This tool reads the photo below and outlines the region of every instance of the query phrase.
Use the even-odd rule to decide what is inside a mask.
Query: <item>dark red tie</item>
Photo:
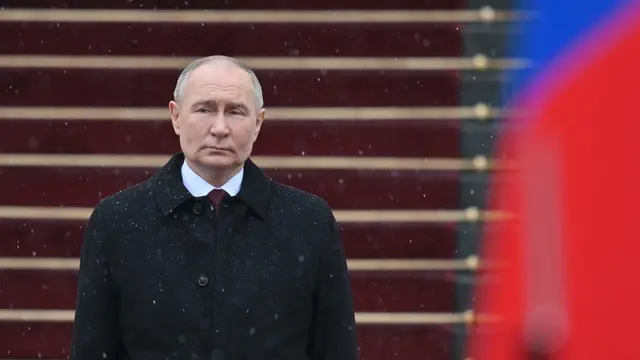
[[[227,194],[227,192],[221,189],[213,189],[208,195],[209,200],[212,205],[216,210],[218,208],[221,201]]]

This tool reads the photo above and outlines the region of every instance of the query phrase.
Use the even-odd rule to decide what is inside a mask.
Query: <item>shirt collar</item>
[[[150,191],[154,193],[161,211],[164,215],[169,215],[179,206],[194,197],[186,188],[182,179],[181,168],[185,160],[183,152],[180,152],[173,155],[169,161],[146,183]],[[272,180],[263,173],[250,158],[244,164],[240,190],[235,197],[249,207],[262,219],[266,219],[270,199],[272,195]]]
[[[235,175],[219,188],[217,188],[210,184],[191,169],[188,165],[186,161],[184,161],[181,168],[182,181],[186,189],[195,197],[200,197],[205,196],[215,189],[221,189],[227,192],[232,197],[237,195],[240,191],[244,174],[244,168],[242,169]]]

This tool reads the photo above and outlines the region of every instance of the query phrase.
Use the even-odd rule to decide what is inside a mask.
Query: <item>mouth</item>
[[[224,152],[229,152],[230,150],[226,148],[213,146],[208,146],[204,148],[211,151]]]

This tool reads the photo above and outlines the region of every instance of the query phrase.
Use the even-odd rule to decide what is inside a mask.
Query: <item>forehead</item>
[[[248,103],[252,101],[253,93],[251,79],[248,73],[242,69],[232,64],[220,63],[205,64],[196,69],[187,77],[184,89],[184,97],[192,101],[205,100],[228,101]]]

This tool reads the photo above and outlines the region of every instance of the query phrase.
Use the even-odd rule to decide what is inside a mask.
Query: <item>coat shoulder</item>
[[[274,195],[272,199],[275,203],[274,205],[279,208],[291,209],[295,213],[299,213],[302,215],[314,217],[314,219],[332,217],[333,213],[328,203],[322,198],[316,195],[300,189],[274,181],[273,182],[273,189]]]
[[[99,213],[103,216],[115,217],[122,216],[134,216],[137,218],[151,207],[156,205],[153,189],[149,180],[147,180],[119,191],[101,200],[94,209],[94,212]]]

